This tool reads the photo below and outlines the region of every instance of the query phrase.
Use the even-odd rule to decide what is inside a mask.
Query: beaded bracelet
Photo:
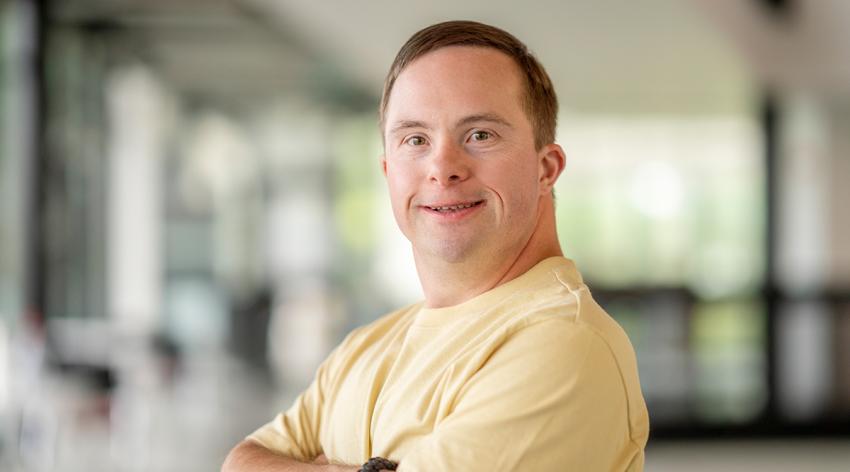
[[[379,457],[373,457],[368,461],[364,464],[358,472],[378,472],[382,470],[388,470],[395,471],[398,465],[398,464],[392,461]]]

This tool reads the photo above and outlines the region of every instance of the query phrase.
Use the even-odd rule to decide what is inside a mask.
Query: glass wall
[[[743,424],[759,417],[767,403],[767,323],[759,292],[765,277],[765,192],[759,127],[752,115],[742,113],[725,116],[705,115],[617,117],[601,116],[568,116],[562,119],[560,138],[568,156],[567,167],[556,189],[559,232],[567,256],[574,258],[597,296],[629,333],[638,355],[642,384],[655,428],[693,423]]]
[[[559,230],[565,250],[580,263],[586,276],[599,287],[683,287],[707,299],[752,293],[759,288],[764,275],[764,175],[758,126],[753,117],[743,114],[736,116],[651,116],[626,118],[569,116],[562,118],[559,137],[568,155],[567,167],[557,187]]]
[[[6,470],[12,462],[9,452],[15,443],[16,422],[25,396],[32,391],[32,376],[37,370],[43,338],[37,316],[24,316],[28,254],[27,240],[30,221],[26,211],[30,203],[29,182],[31,167],[29,157],[32,150],[35,114],[33,98],[35,93],[31,66],[33,58],[34,38],[34,12],[22,2],[0,1],[0,468]]]
[[[777,197],[780,210],[778,238],[778,282],[780,295],[777,304],[776,332],[777,352],[777,402],[782,419],[794,425],[821,423],[836,430],[850,418],[848,388],[848,344],[847,317],[850,298],[850,212],[846,209],[850,196],[846,182],[850,172],[850,104],[845,97],[828,98],[802,92],[787,95],[781,102],[784,110],[783,132],[779,143],[782,159],[779,171],[782,192]]]
[[[31,152],[33,125],[32,95],[34,91],[29,69],[32,58],[32,35],[29,12],[22,7],[11,2],[1,2],[0,7],[0,116],[2,120],[0,127],[0,223],[0,303],[0,320],[10,323],[14,321],[23,306],[24,245],[25,227],[24,210],[26,203],[28,170],[26,156]]]

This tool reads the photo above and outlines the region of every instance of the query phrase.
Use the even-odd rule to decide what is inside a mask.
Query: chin
[[[475,253],[474,248],[476,247],[468,242],[452,241],[443,241],[436,244],[430,244],[427,251],[433,257],[444,261],[448,263],[459,263],[467,260]]]

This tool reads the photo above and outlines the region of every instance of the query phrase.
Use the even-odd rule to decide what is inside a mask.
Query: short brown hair
[[[432,51],[451,46],[468,46],[493,48],[506,54],[513,59],[518,66],[525,80],[525,93],[522,99],[522,105],[534,129],[535,137],[535,144],[538,150],[547,144],[554,142],[558,108],[557,97],[550,79],[544,68],[528,49],[526,45],[509,33],[496,27],[472,21],[448,21],[429,26],[415,33],[400,49],[391,67],[385,80],[379,112],[379,122],[383,133],[386,111],[390,95],[396,80],[403,70],[416,59]]]

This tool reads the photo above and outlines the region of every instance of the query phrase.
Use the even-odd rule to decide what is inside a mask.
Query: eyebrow
[[[482,113],[480,114],[471,115],[463,118],[456,123],[455,127],[459,127],[477,122],[492,122],[510,128],[514,128],[511,124],[500,116],[494,113]]]
[[[478,122],[492,122],[510,128],[514,126],[497,114],[493,113],[481,113],[464,117],[457,121],[455,125],[456,128]],[[417,128],[432,129],[425,122],[414,120],[402,120],[395,124],[390,130],[390,135],[406,129]]]
[[[396,124],[392,127],[389,133],[394,134],[398,132],[406,129],[417,128],[421,128],[430,129],[424,122],[412,120],[402,120]]]

